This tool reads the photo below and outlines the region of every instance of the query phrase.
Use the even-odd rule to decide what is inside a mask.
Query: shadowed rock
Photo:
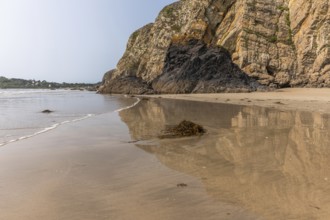
[[[165,66],[162,74],[152,82],[152,86],[155,91],[162,93],[207,93],[230,92],[244,92],[255,91],[259,85],[255,80],[247,76],[237,65],[233,63],[230,54],[224,48],[218,47],[211,47],[200,41],[196,40],[190,40],[186,42],[172,44],[168,50],[165,62]]]
[[[99,92],[105,93],[124,94],[152,94],[153,92],[149,85],[144,81],[140,78],[135,76],[125,76],[127,75],[114,76],[115,70],[112,70],[105,74],[105,75],[103,79],[103,86],[99,87]],[[104,86],[105,83],[106,86]]]
[[[162,93],[207,93],[230,92],[248,92],[263,88],[258,82],[247,75],[235,64],[234,64],[228,51],[221,47],[207,45],[201,41],[195,39],[191,39],[186,41],[172,44],[168,49],[165,61],[165,65],[160,75],[156,78],[148,82],[132,73],[132,71],[117,75],[117,70],[110,71],[104,76],[103,83],[99,91],[103,93],[145,94]]]

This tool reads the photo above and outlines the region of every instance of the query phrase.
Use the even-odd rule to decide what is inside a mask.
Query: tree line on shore
[[[98,84],[78,83],[67,83],[63,82],[63,83],[52,82],[48,82],[44,80],[41,81],[32,79],[28,80],[15,78],[9,78],[11,79],[1,76],[0,77],[0,89],[62,89],[72,89],[89,90],[94,91],[98,88]]]

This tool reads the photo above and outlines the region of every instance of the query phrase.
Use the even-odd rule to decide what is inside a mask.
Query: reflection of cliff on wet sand
[[[330,212],[330,139],[329,135],[330,125],[329,115],[323,115],[318,113],[298,112],[286,112],[256,107],[246,107],[166,100],[143,101],[135,108],[120,113],[122,119],[129,127],[132,138],[139,140],[155,138],[166,124],[174,124],[183,119],[191,120],[206,127],[209,133],[201,137],[184,138],[173,140],[158,140],[154,146],[142,145],[137,146],[155,155],[165,165],[170,168],[199,178],[203,183],[208,193],[218,200],[245,208],[268,219],[328,219]]]

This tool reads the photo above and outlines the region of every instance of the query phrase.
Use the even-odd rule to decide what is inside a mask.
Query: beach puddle
[[[204,190],[206,200],[213,199],[215,204],[224,204],[238,208],[227,211],[228,216],[221,219],[328,219],[330,215],[330,118],[328,114],[292,111],[282,111],[267,108],[183,101],[157,99],[139,103],[136,107],[120,113],[121,118],[127,125],[137,148],[154,155],[160,163],[175,172],[192,177],[199,181]],[[183,120],[189,120],[206,127],[207,133],[201,136],[170,139],[157,139],[162,130],[169,125],[174,125]],[[196,189],[187,183],[178,181],[177,188],[193,194]],[[242,213],[240,217],[231,218],[239,209]],[[197,205],[196,209],[202,210],[207,207]],[[192,197],[188,196],[184,202],[191,202]],[[211,219],[204,215],[204,219]]]

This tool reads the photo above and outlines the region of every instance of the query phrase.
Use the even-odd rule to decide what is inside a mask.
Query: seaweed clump
[[[207,131],[200,125],[196,124],[193,122],[185,120],[184,120],[181,122],[176,126],[170,126],[166,128],[163,135],[159,136],[161,138],[174,138],[192,136],[198,136],[202,135]]]
[[[52,110],[46,109],[40,112],[42,113],[49,114],[53,112]]]

